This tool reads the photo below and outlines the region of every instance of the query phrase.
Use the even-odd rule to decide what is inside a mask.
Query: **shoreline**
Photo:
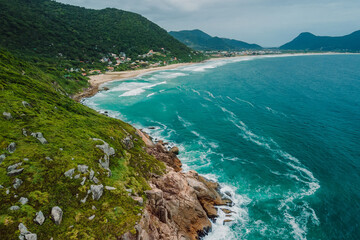
[[[325,55],[339,55],[358,54],[356,53],[347,53],[327,52],[322,53],[287,53],[279,54],[257,55],[249,55],[229,57],[211,58],[207,60],[201,62],[181,63],[174,64],[158,67],[135,70],[132,70],[116,72],[107,72],[103,74],[89,76],[89,80],[90,86],[86,89],[70,97],[75,101],[80,102],[84,98],[91,97],[98,93],[100,85],[110,82],[115,81],[125,80],[137,77],[147,73],[152,73],[158,71],[175,69],[180,67],[198,64],[204,63],[209,61],[224,60],[237,58],[250,57],[254,58],[269,57],[281,57],[302,56]]]
[[[132,70],[116,72],[107,72],[103,74],[89,76],[90,87],[81,92],[78,93],[72,96],[71,98],[79,103],[83,98],[93,97],[99,90],[99,86],[102,84],[113,81],[124,80],[134,78],[144,74],[158,71],[175,69],[181,67],[195,64],[199,63],[177,63],[179,64],[174,64],[158,67],[148,68],[144,69]]]

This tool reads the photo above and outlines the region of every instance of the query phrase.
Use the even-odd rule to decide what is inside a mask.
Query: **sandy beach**
[[[150,68],[145,69],[133,70],[117,72],[107,72],[104,74],[95,75],[89,76],[89,79],[90,87],[79,93],[71,97],[75,100],[79,101],[83,98],[90,97],[96,94],[98,91],[99,86],[104,83],[116,80],[123,80],[136,77],[144,74],[157,71],[174,69],[179,67],[186,66],[194,64],[199,64],[197,63],[181,63],[177,64],[173,64],[165,66]]]

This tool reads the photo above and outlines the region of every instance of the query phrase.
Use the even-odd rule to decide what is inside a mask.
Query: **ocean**
[[[243,57],[212,61],[171,70],[154,72],[132,79],[107,83],[109,89],[83,101],[85,105],[102,112],[108,111],[111,116],[121,119],[145,130],[157,139],[162,139],[180,148],[180,155],[185,171],[193,169],[208,178],[220,182],[222,193],[232,199],[234,206],[227,208],[233,212],[229,217],[219,209],[220,216],[213,224],[213,228],[205,240],[260,239],[360,239],[360,55],[272,56]],[[223,223],[227,219],[233,221]]]

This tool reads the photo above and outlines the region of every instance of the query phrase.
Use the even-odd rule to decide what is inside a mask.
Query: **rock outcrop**
[[[63,214],[63,212],[61,208],[57,206],[53,207],[51,211],[51,215],[55,223],[55,224],[60,225],[62,220]]]
[[[151,179],[149,183],[152,189],[146,192],[147,200],[143,214],[139,223],[136,227],[136,236],[129,233],[124,234],[122,239],[131,240],[139,239],[148,240],[152,239],[191,240],[199,239],[211,230],[211,223],[210,219],[218,216],[215,206],[232,204],[227,200],[222,198],[218,191],[219,185],[202,177],[196,171],[181,172],[181,162],[176,156],[178,149],[174,149],[169,151],[165,148],[162,142],[155,144],[150,143],[151,139],[147,139],[147,152],[163,162],[167,165],[165,174],[161,176],[156,176]],[[146,135],[137,134],[146,137]]]
[[[42,133],[41,132],[37,132],[35,133],[31,133],[31,137],[32,136],[37,139],[43,144],[47,144],[48,142],[44,137]]]

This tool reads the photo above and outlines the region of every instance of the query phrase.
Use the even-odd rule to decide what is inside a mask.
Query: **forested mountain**
[[[237,51],[239,50],[254,49],[261,49],[261,46],[254,44],[249,44],[245,42],[231,39],[215,37],[213,37],[200,30],[186,30],[182,31],[177,31],[172,31],[168,33],[189,47],[198,50],[224,50],[229,51],[233,50]]]
[[[50,57],[57,56],[63,56],[69,59],[90,60],[98,60],[103,54],[124,52],[129,56],[135,56],[146,53],[150,50],[158,51],[163,48],[171,55],[185,61],[191,61],[191,49],[190,49],[169,35],[165,30],[138,14],[120,10],[107,8],[102,10],[95,10],[74,6],[64,4],[49,0],[0,0],[0,36],[0,46],[10,50],[30,54],[37,54]]]
[[[348,35],[337,37],[321,36],[317,36],[311,33],[307,32],[302,33],[292,41],[281,46],[280,49],[287,50],[299,50],[322,51],[360,51],[360,31],[356,31]]]

